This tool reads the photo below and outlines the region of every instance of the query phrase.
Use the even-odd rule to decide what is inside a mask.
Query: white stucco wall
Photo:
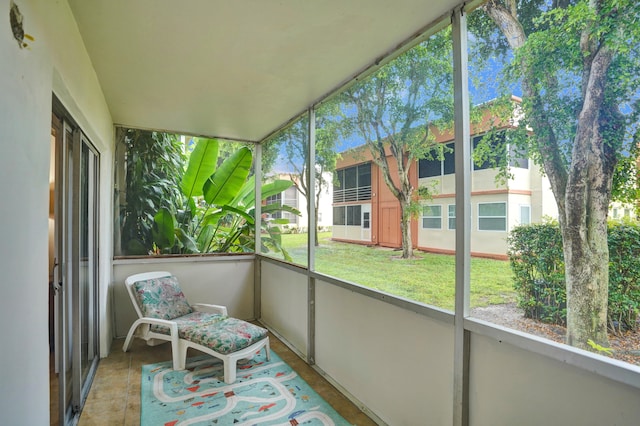
[[[0,322],[5,325],[0,332],[3,347],[0,353],[0,410],[3,424],[49,425],[48,270],[48,245],[49,173],[52,96],[54,91],[101,152],[103,167],[101,171],[102,212],[111,212],[111,165],[112,122],[96,77],[66,1],[32,0],[15,0],[22,14],[25,32],[34,38],[27,48],[20,49],[9,26],[10,0],[0,2],[0,139],[3,151],[0,160],[3,177],[0,181],[0,220],[3,238],[0,253],[0,269],[3,275]],[[102,214],[100,228],[103,237],[100,244],[101,289],[101,319],[108,318],[105,304],[108,278],[110,274],[110,242],[111,228],[109,216]],[[101,321],[103,337],[101,343],[104,351],[111,321]]]
[[[185,295],[190,303],[206,303],[226,306],[230,316],[247,320],[255,320],[254,303],[254,259],[252,255],[236,256],[172,258],[131,259],[114,261],[110,295],[113,305],[114,337],[125,337],[137,317],[130,298],[124,285],[125,280],[129,275],[153,271],[166,271],[176,276]],[[112,349],[120,350],[120,347]]]

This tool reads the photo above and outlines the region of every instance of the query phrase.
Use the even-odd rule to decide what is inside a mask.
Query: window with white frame
[[[334,173],[336,178],[333,189],[333,199],[334,203],[370,200],[372,195],[371,188],[371,163],[365,163],[338,170]]]
[[[353,226],[361,226],[361,205],[351,205],[346,207],[346,225]]]
[[[507,231],[507,213],[506,202],[494,202],[492,203],[478,203],[478,231]]]
[[[520,205],[520,224],[523,225],[529,225],[531,222],[531,207],[528,205]]]
[[[363,218],[362,227],[365,229],[369,229],[370,227],[370,212],[363,212]]]
[[[456,213],[455,204],[449,204],[448,207],[448,229],[451,230],[455,230],[456,228]]]
[[[346,223],[346,210],[345,206],[334,206],[333,209],[333,225],[345,225]]]
[[[275,204],[282,206],[287,206],[298,209],[298,190],[292,186],[291,187],[281,193],[280,193],[267,197],[266,201],[266,205]],[[287,211],[279,211],[274,213],[270,216],[274,219],[287,219],[289,223],[296,224],[298,223],[298,216]]]
[[[425,229],[442,229],[442,205],[423,205],[422,226]]]

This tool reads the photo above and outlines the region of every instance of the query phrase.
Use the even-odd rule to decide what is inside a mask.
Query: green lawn
[[[453,311],[455,292],[455,257],[450,255],[431,254],[416,251],[417,260],[399,260],[400,251],[330,241],[330,233],[320,233],[320,247],[316,248],[316,271],[375,289]],[[508,261],[472,258],[471,263],[471,307],[512,302],[516,300],[516,295],[512,284],[513,278]],[[307,234],[284,234],[283,243],[296,263],[306,265],[306,242]]]

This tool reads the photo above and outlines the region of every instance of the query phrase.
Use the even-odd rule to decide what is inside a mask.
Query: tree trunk
[[[400,201],[401,215],[401,223],[402,245],[402,259],[408,259],[413,258],[413,250],[411,234],[411,216],[409,207],[409,203],[405,201]]]
[[[315,207],[314,211],[315,221],[315,226],[316,232],[313,234],[315,235],[314,242],[314,246],[317,247],[319,246],[319,242],[318,231],[319,230],[318,219],[319,215],[318,214],[318,210],[320,199],[321,188],[320,184],[317,193],[316,191],[315,198]]]
[[[561,222],[565,259],[565,277],[567,288],[567,329],[566,342],[571,345],[587,349],[589,339],[603,346],[608,347],[607,321],[609,270],[609,263],[607,219],[615,161],[611,146],[603,138],[601,128],[609,119],[605,100],[606,74],[612,59],[612,53],[603,46],[590,58],[584,72],[582,109],[579,114],[572,152],[572,163],[566,186],[564,209],[565,220]]]
[[[541,80],[524,62],[520,64],[522,68],[524,98],[532,99],[532,108],[527,111],[546,174],[549,178],[559,211],[559,222],[563,240],[567,305],[567,325],[566,344],[590,350],[589,340],[606,347],[608,343],[607,325],[608,289],[608,269],[607,216],[615,161],[610,144],[603,140],[601,129],[607,119],[604,115],[616,113],[608,110],[605,101],[606,74],[612,58],[611,53],[605,48],[589,52],[585,61],[582,86],[583,103],[578,119],[569,168],[565,168],[559,153],[560,149],[544,105],[544,101],[539,89]],[[491,0],[483,7],[507,39],[513,50],[521,48],[526,43],[526,36],[514,10],[510,11],[495,0]],[[590,39],[591,34],[583,34],[583,38]]]
[[[608,348],[607,318],[609,273],[608,269],[609,255],[607,242],[606,221],[606,214],[602,214],[600,209],[594,209],[584,225],[576,227],[572,226],[564,226],[562,230],[565,262],[565,275],[567,302],[567,332],[565,340],[567,344],[585,349],[591,349],[587,342],[591,340],[603,346]],[[593,193],[596,198],[602,195]]]

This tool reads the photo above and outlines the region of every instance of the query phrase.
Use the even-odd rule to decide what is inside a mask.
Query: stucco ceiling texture
[[[187,0],[69,0],[70,5],[101,85],[114,122],[122,125],[252,141],[258,141],[321,98],[453,8],[458,0]]]

